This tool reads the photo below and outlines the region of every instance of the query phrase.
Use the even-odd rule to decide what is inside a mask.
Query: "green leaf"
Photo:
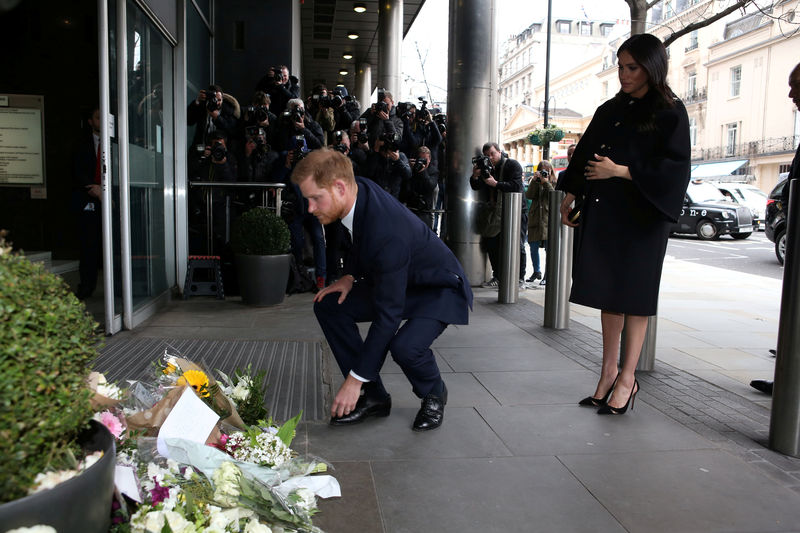
[[[276,436],[281,439],[287,447],[289,447],[296,434],[295,430],[302,416],[303,412],[302,410],[296,416],[283,424],[279,429]]]

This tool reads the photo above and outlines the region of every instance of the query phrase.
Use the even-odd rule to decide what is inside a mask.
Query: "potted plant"
[[[90,402],[91,392],[87,384],[91,364],[97,356],[96,324],[62,279],[46,271],[42,265],[32,263],[20,255],[11,254],[4,240],[4,232],[0,232],[0,336],[0,368],[0,429],[4,450],[0,468],[0,524],[8,529],[48,524],[58,531],[102,532],[108,530],[114,483],[115,450],[113,437],[103,425],[91,421],[93,412]],[[76,468],[86,451],[103,451],[102,458],[87,468]],[[54,486],[31,494],[33,489]],[[55,482],[73,476],[59,485]]]
[[[528,134],[528,140],[532,145],[543,146],[548,146],[550,142],[557,142],[564,138],[564,131],[559,127],[553,124],[549,124],[546,128],[539,128],[533,131]]]
[[[240,290],[244,303],[256,306],[267,306],[281,303],[284,298],[290,270],[290,234],[288,226],[284,220],[266,208],[256,207],[242,214],[233,225],[231,233],[231,245],[235,255],[235,261]]]

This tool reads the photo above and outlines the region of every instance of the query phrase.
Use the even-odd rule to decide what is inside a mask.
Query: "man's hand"
[[[389,120],[389,114],[388,112],[380,111],[378,113],[377,111],[377,116],[382,120]]]
[[[199,105],[206,100],[206,96],[205,91],[200,91],[195,101],[195,103]]]
[[[86,185],[86,189],[88,194],[93,197],[99,199],[101,198],[102,190],[100,185],[98,184],[89,184],[91,185]]]
[[[211,119],[216,119],[219,117],[220,113],[220,109],[217,109],[213,111],[208,111],[209,115],[213,118]]]
[[[344,302],[347,296],[352,289],[355,280],[352,275],[346,274],[335,282],[317,292],[312,302],[319,302],[328,294],[337,292],[341,293],[338,302],[340,304]]]
[[[340,417],[348,414],[353,411],[359,399],[362,383],[351,375],[348,375],[336,395],[331,408],[331,415],[334,417]]]
[[[392,161],[395,162],[399,160],[399,150],[394,150],[396,151],[387,151],[386,154],[387,158]]]
[[[498,182],[497,181],[493,176],[489,175],[484,181],[487,185],[492,187],[496,187]]]
[[[304,119],[305,118],[301,117],[299,119],[293,122],[294,126],[298,131],[303,131],[301,130],[305,129]]]

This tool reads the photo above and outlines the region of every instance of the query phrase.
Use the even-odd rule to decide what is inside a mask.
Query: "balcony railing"
[[[791,154],[795,151],[797,144],[800,140],[800,135],[780,137],[742,143],[732,146],[726,145],[709,148],[700,148],[692,150],[692,161],[698,161],[713,160],[729,158],[751,158],[762,155],[771,155],[785,153]]]
[[[704,88],[697,89],[691,92],[685,93],[681,98],[684,104],[687,105],[702,102],[707,100],[707,88],[703,87]]]

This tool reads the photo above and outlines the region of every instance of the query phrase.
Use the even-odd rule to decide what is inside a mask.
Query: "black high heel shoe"
[[[611,406],[606,403],[606,404],[598,409],[597,414],[604,415],[608,414],[619,415],[623,414],[627,411],[629,404],[632,411],[635,400],[635,396],[639,391],[639,387],[638,380],[635,379],[635,382],[630,395],[624,406],[617,408]]]
[[[610,395],[613,390],[619,375],[618,375],[607,392],[603,397],[599,399],[592,396],[587,397],[583,399],[579,402],[579,406],[597,407],[601,407],[605,405]]]

